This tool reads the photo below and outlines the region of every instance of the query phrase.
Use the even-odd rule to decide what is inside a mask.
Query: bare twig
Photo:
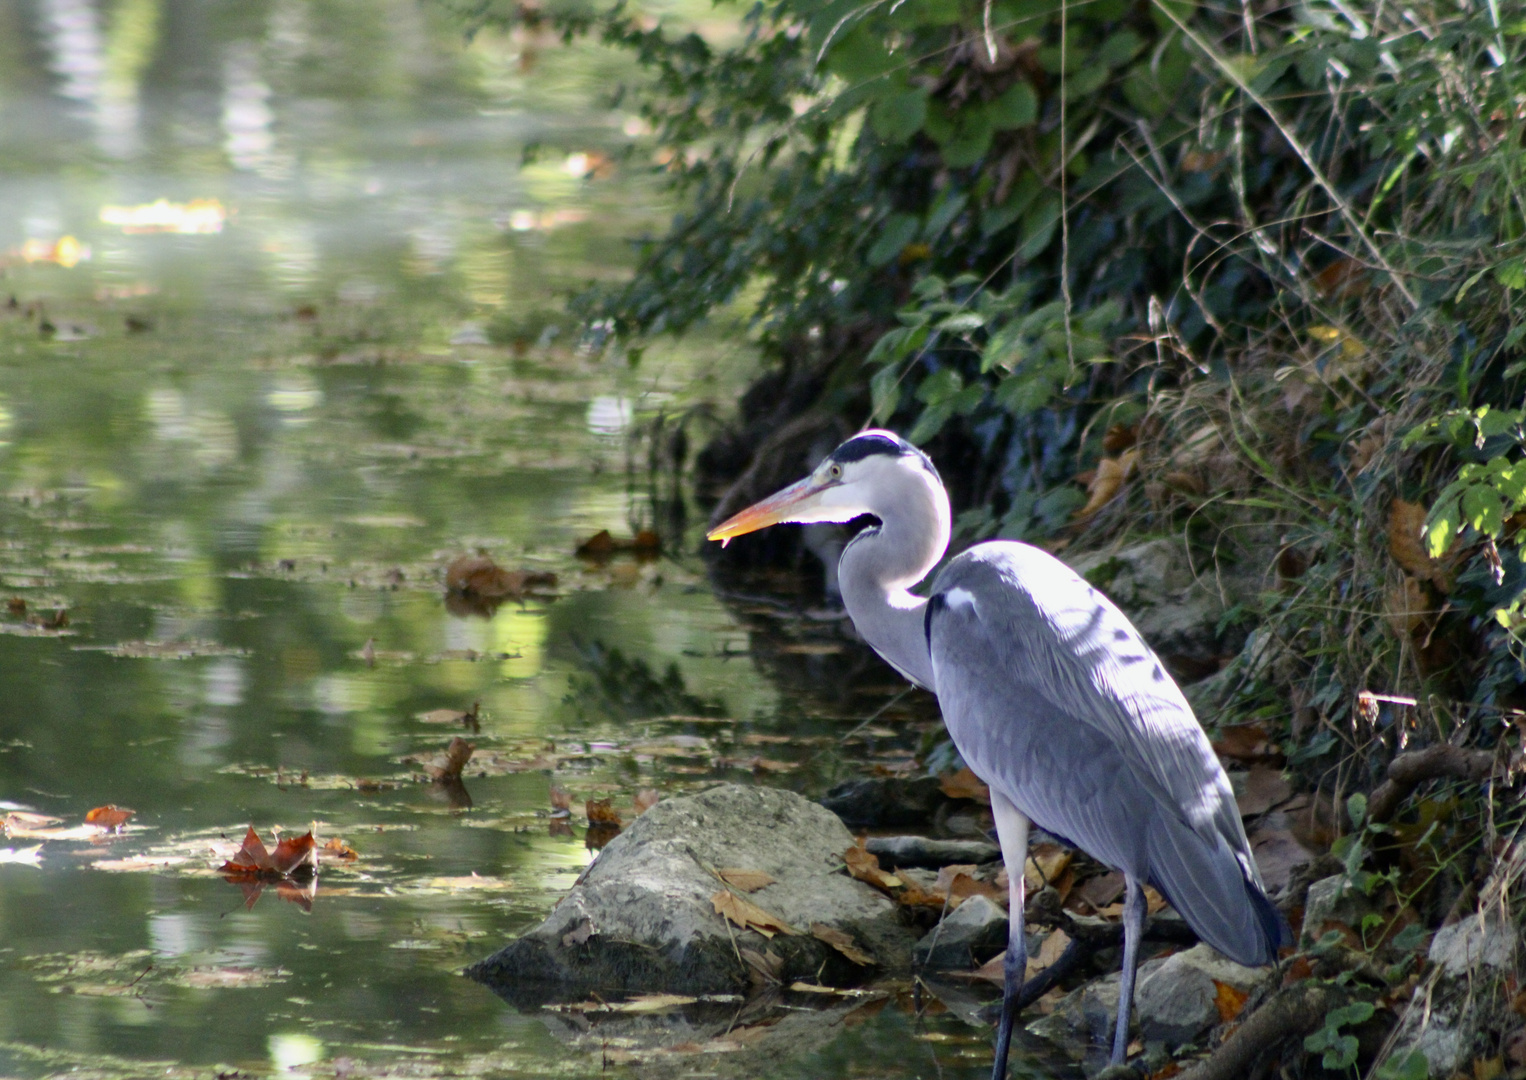
[[[1404,799],[1415,787],[1430,780],[1447,778],[1481,781],[1487,778],[1495,771],[1496,759],[1492,751],[1470,751],[1446,743],[1400,754],[1389,765],[1386,780],[1371,795],[1368,805],[1368,820],[1380,823],[1391,819]]]

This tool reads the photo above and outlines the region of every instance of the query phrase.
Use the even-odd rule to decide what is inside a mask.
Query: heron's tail
[[[1241,859],[1250,859],[1249,853],[1239,854],[1217,832],[1207,839],[1182,820],[1167,820],[1151,830],[1148,845],[1151,882],[1206,943],[1235,962],[1252,967],[1276,962],[1278,948],[1292,939],[1287,922]]]

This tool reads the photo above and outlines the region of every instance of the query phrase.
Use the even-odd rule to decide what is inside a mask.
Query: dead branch
[[[1467,750],[1447,744],[1442,744],[1400,754],[1389,765],[1386,779],[1369,798],[1367,816],[1370,821],[1381,823],[1391,819],[1404,799],[1414,788],[1427,781],[1446,778],[1480,781],[1489,777],[1495,769],[1495,756],[1493,752]]]
[[[1305,981],[1280,990],[1258,1009],[1222,1044],[1202,1063],[1181,1075],[1180,1080],[1243,1080],[1259,1057],[1291,1038],[1302,1038],[1322,1026],[1327,1012],[1345,1003],[1346,995],[1336,987]]]

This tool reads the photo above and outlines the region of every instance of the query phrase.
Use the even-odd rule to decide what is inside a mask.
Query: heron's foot
[[[1091,1080],[1142,1080],[1145,1075],[1141,1069],[1131,1064],[1111,1064],[1099,1072]]]

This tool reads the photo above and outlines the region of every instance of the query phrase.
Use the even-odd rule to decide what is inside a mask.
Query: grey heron
[[[1240,964],[1272,964],[1288,928],[1265,891],[1226,775],[1180,689],[1122,611],[1065,564],[1037,547],[1010,541],[982,542],[956,556],[938,573],[926,598],[910,592],[942,559],[950,538],[950,506],[940,477],[927,455],[891,432],[869,429],[840,444],[810,475],[730,518],[706,535],[720,542],[776,523],[846,522],[865,514],[879,519],[849,542],[839,560],[839,584],[847,611],[867,643],[904,676],[935,694],[953,742],[967,764],[989,787],[996,830],[1008,871],[1011,917],[993,1079],[1002,1080],[1026,966],[1023,875],[1031,823],[1125,873],[1123,961],[1112,1064],[1124,1063],[1138,954],[1146,910],[1143,885],[1156,888],[1208,944]]]

